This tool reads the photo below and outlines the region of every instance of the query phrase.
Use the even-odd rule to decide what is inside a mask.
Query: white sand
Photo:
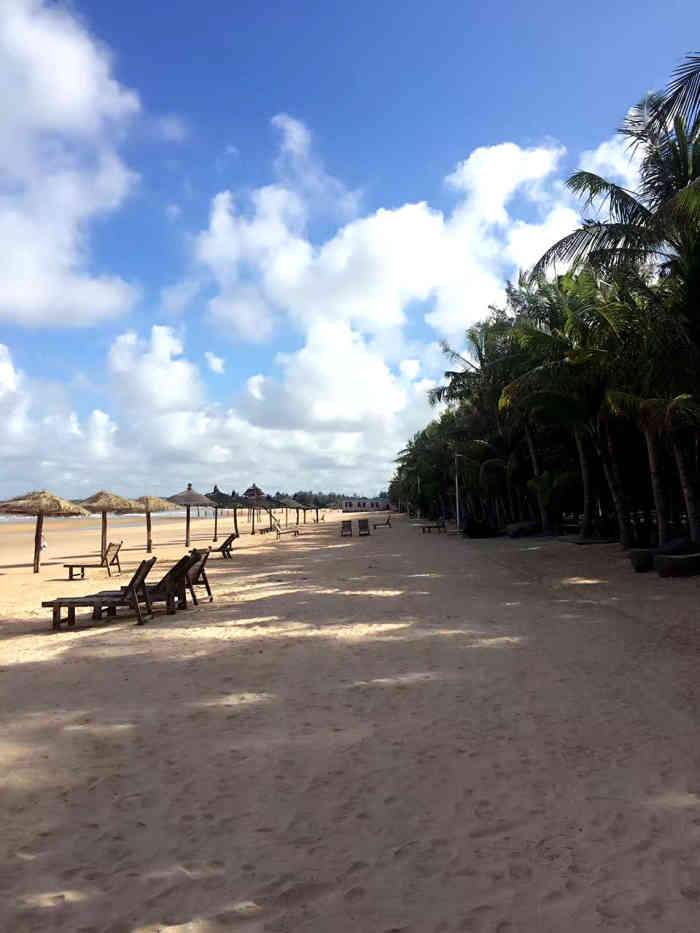
[[[10,931],[205,931],[370,933],[471,931],[581,933],[599,929],[683,933],[700,929],[700,754],[698,740],[697,582],[633,575],[616,547],[582,548],[546,541],[464,541],[454,536],[422,535],[405,520],[366,539],[341,539],[331,520],[295,539],[246,539],[231,562],[211,561],[216,602],[138,627],[126,618],[54,633],[39,603],[51,593],[87,592],[104,587],[104,570],[76,584],[61,580],[59,533],[51,534],[53,564],[36,579],[16,563],[18,532],[0,530],[0,595],[5,622],[0,628],[0,781],[2,800],[0,929]],[[183,548],[158,546],[155,552],[175,558]],[[128,534],[143,538],[143,522]],[[129,551],[130,567],[144,552]]]

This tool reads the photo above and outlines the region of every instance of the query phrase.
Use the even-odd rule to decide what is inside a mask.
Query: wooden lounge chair
[[[99,620],[102,616],[103,609],[107,611],[108,616],[115,616],[119,607],[127,606],[135,612],[139,626],[144,622],[140,601],[145,602],[148,614],[152,616],[152,611],[145,580],[157,557],[141,562],[128,585],[121,590],[78,597],[60,597],[56,599],[42,602],[42,607],[52,608],[52,627],[55,631],[61,627],[61,612],[64,606],[67,610],[67,625],[72,628],[75,624],[75,609],[81,607],[91,607],[93,611],[92,619]]]
[[[686,536],[669,540],[663,545],[650,548],[634,548],[627,551],[628,556],[635,571],[640,573],[652,570],[656,556],[692,553],[697,548],[692,543],[690,538]]]
[[[437,533],[442,532],[441,531],[446,533],[446,525],[444,519],[441,519],[433,523],[430,523],[421,525],[422,533],[432,533],[432,530],[436,530]]]
[[[122,546],[123,540],[118,543],[110,542],[106,550],[104,558],[99,564],[95,563],[69,563],[62,565],[69,570],[68,580],[74,580],[76,569],[80,569],[80,573],[79,578],[85,578],[85,569],[96,569],[106,567],[109,576],[111,576],[111,567],[116,565],[120,574],[121,568],[119,558],[119,552]]]
[[[369,536],[370,534],[369,519],[358,519],[358,536]]]
[[[656,555],[653,559],[653,566],[660,576],[664,577],[673,576],[687,576],[700,574],[700,553],[666,555]]]
[[[236,532],[232,532],[218,547],[211,549],[211,554],[220,553],[224,559],[232,559],[231,550],[234,542],[239,536]]]
[[[373,528],[376,529],[380,527],[392,527],[391,522],[391,517],[389,514],[383,522],[377,522],[373,523]]]
[[[341,520],[341,536],[353,536],[352,524],[352,520]]]
[[[166,602],[166,612],[174,615],[176,608],[183,609],[187,608],[186,592],[187,588],[187,572],[200,558],[200,552],[192,552],[184,555],[173,565],[157,583],[147,585],[139,592],[139,597],[143,602],[147,593],[151,605],[160,602]],[[110,597],[120,595],[112,591],[105,591],[95,595]]]
[[[210,548],[203,551],[194,549],[191,554],[197,558],[186,571],[185,579],[186,585],[190,592],[194,605],[199,605],[194,588],[196,586],[204,586],[211,602],[213,598],[209,582],[206,573],[205,566],[210,554]]]

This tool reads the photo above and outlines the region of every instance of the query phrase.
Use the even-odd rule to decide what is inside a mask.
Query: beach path
[[[633,575],[617,546],[586,548],[541,539],[466,541],[454,535],[424,535],[405,518],[365,538],[340,538],[336,521],[306,528],[301,536],[235,551],[233,561],[211,561],[215,602],[137,627],[128,618],[96,624],[81,618],[73,631],[50,632],[48,615],[14,615],[0,624],[0,930],[93,933],[245,931],[363,933],[486,931],[490,933],[587,933],[596,930],[696,933],[700,914],[700,752],[698,734],[700,640],[695,634],[697,582]],[[28,589],[27,605],[38,606],[42,593]]]

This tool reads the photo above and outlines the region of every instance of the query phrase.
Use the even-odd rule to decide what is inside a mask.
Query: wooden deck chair
[[[105,609],[108,616],[116,616],[118,608],[127,606],[135,612],[139,626],[144,622],[141,606],[141,602],[145,602],[148,615],[152,615],[152,609],[145,581],[157,558],[142,561],[127,586],[120,590],[83,596],[60,597],[52,600],[42,602],[42,607],[52,608],[52,627],[55,631],[61,627],[61,612],[64,606],[67,610],[67,625],[72,628],[75,624],[75,609],[81,607],[92,607],[94,620],[100,620]]]
[[[112,542],[108,544],[103,560],[99,563],[81,563],[75,562],[62,565],[69,570],[68,580],[75,579],[75,570],[80,568],[80,578],[85,578],[85,569],[97,569],[106,567],[109,576],[111,576],[111,567],[116,565],[121,575],[121,568],[119,558],[119,552],[122,546],[123,540],[118,543]]]
[[[231,551],[234,541],[240,536],[235,532],[233,532],[217,547],[211,549],[211,554],[220,553],[224,559],[232,559]]]
[[[211,602],[213,598],[209,582],[206,573],[205,567],[210,554],[210,549],[200,550],[195,549],[191,553],[196,556],[195,562],[191,564],[186,573],[186,584],[192,598],[194,605],[198,605],[197,597],[194,588],[196,586],[204,586]]]
[[[146,584],[146,589],[151,605],[158,602],[165,602],[167,614],[175,614],[176,608],[183,609],[187,607],[186,593],[187,587],[187,572],[191,566],[199,560],[199,555],[195,553],[187,553],[172,566],[157,583]],[[119,595],[112,591],[104,591],[98,596],[110,596]]]
[[[373,528],[376,529],[380,527],[392,527],[391,522],[391,517],[389,514],[384,522],[377,522],[373,523]]]
[[[352,520],[341,520],[341,529],[340,536],[353,536],[352,524]]]
[[[358,536],[369,536],[370,534],[369,519],[358,519]]]

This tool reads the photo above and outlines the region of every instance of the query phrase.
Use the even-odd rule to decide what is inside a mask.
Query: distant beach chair
[[[352,520],[341,520],[341,536],[353,536],[352,524]]]
[[[80,569],[80,573],[79,578],[85,578],[85,569],[98,569],[106,566],[109,576],[111,576],[111,567],[116,565],[120,574],[121,568],[119,558],[119,552],[122,546],[123,540],[118,543],[112,542],[108,544],[103,560],[99,564],[95,563],[85,563],[79,562],[67,563],[62,565],[69,570],[69,580],[74,580],[76,569]]]
[[[441,531],[446,533],[446,525],[444,519],[441,519],[433,523],[430,523],[421,525],[422,533],[432,533],[432,530],[436,530],[437,533],[442,532]]]
[[[118,607],[127,606],[135,612],[139,626],[144,622],[140,601],[145,602],[148,615],[153,614],[145,581],[157,558],[152,559],[142,561],[127,586],[118,591],[94,594],[80,597],[62,597],[42,602],[42,607],[52,608],[52,627],[55,631],[61,627],[61,612],[64,606],[67,610],[67,625],[72,628],[75,624],[75,609],[81,607],[92,607],[94,620],[100,620],[105,609],[108,616],[116,616]]]
[[[224,559],[232,559],[232,554],[231,552],[234,541],[240,536],[236,532],[232,532],[218,547],[211,549],[211,554],[220,553]]]
[[[377,522],[373,523],[373,528],[376,529],[382,527],[392,527],[391,522],[391,516],[388,514],[384,522]]]
[[[358,536],[369,536],[370,534],[369,519],[366,518],[362,519],[358,519]]]
[[[206,572],[206,564],[210,554],[210,549],[201,551],[194,549],[191,555],[197,555],[196,561],[190,565],[186,572],[186,585],[190,592],[194,605],[198,605],[198,602],[194,587],[199,586],[204,587],[211,603],[213,598]]]

